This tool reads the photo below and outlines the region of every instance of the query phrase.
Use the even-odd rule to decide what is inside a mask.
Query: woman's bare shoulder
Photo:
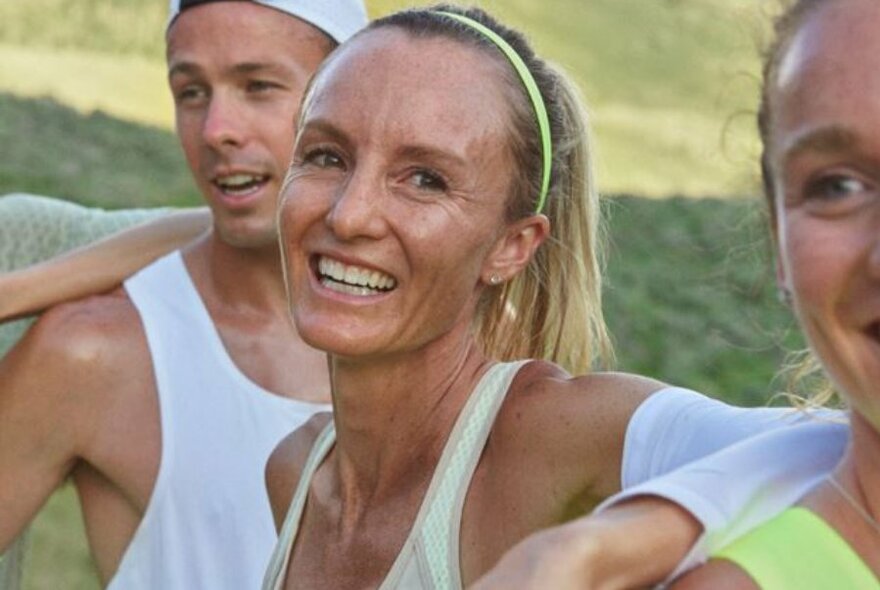
[[[630,415],[640,403],[655,392],[665,388],[666,384],[651,378],[620,372],[599,372],[573,377],[557,365],[543,361],[533,361],[523,367],[514,380],[503,411],[508,414],[520,414],[525,411],[536,420],[545,419],[555,420],[566,416],[588,419],[600,419],[608,413]]]
[[[571,475],[574,489],[588,487],[597,498],[619,491],[619,473],[626,428],[637,407],[654,392],[665,387],[664,383],[648,378],[621,373],[597,373],[574,377],[551,363],[536,361],[524,366],[514,381],[493,429],[494,446],[499,460],[520,465],[533,464],[537,466],[547,463],[547,457],[554,457],[553,466],[559,473],[546,473],[547,477],[566,478],[567,473]]]
[[[304,465],[317,438],[332,418],[332,414],[328,412],[321,412],[313,416],[301,426],[288,435],[276,446],[267,463],[265,473],[266,486],[277,528],[280,528],[297,485]]]

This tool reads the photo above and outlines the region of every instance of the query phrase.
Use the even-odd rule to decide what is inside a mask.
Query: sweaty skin
[[[398,31],[381,29],[361,35],[340,50],[315,81],[282,200],[279,219],[294,317],[303,339],[330,352],[337,444],[315,475],[290,562],[286,588],[375,587],[381,583],[408,534],[454,420],[471,391],[491,362],[474,343],[471,326],[481,292],[494,274],[506,281],[522,270],[547,233],[547,219],[537,215],[508,223],[503,221],[509,157],[502,141],[507,130],[497,65],[469,47],[442,38],[414,39]],[[526,365],[514,379],[467,492],[461,523],[461,580],[468,585],[488,570],[511,546],[529,534],[581,514],[618,489],[624,432],[635,407],[663,384],[633,375],[597,374],[573,378],[554,364],[538,361]],[[277,524],[283,519],[306,455],[327,417],[323,415],[285,440],[269,460],[267,482]],[[315,275],[321,260],[365,269],[395,278],[393,290],[359,296]]]

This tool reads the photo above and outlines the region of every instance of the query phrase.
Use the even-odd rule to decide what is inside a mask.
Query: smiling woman
[[[851,406],[852,444],[834,472],[774,520],[719,552],[715,561],[681,581],[679,588],[764,588],[769,589],[880,588],[880,392],[880,312],[878,282],[880,275],[880,86],[880,45],[876,32],[880,26],[880,6],[873,0],[798,0],[777,23],[778,38],[766,66],[760,123],[764,145],[763,168],[768,204],[773,212],[779,284],[790,294],[801,327],[827,375]]]
[[[600,307],[599,209],[591,177],[584,109],[565,76],[536,56],[523,37],[480,10],[446,6],[401,12],[379,20],[339,48],[320,68],[304,97],[292,163],[280,195],[279,226],[291,312],[302,339],[329,354],[335,416],[319,416],[280,444],[267,466],[267,483],[281,537],[267,577],[266,588],[361,587],[458,588],[479,578],[512,545],[534,531],[575,518],[620,488],[621,472],[640,462],[663,469],[713,450],[748,431],[740,422],[760,422],[758,414],[730,413],[724,405],[640,376],[600,372],[573,378],[567,370],[584,374],[611,352]],[[624,461],[624,431],[628,437],[670,447],[665,460],[653,461],[633,441]],[[657,435],[641,429],[662,415],[679,426]],[[691,536],[655,555],[660,565],[678,556]],[[699,419],[710,405],[717,420],[707,424]]]

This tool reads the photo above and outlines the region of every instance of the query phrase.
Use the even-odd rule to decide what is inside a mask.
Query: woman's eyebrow
[[[855,151],[860,142],[859,138],[856,133],[844,127],[837,125],[833,125],[811,130],[794,138],[783,150],[782,157],[783,165],[795,158],[807,153],[813,152],[825,154],[848,152]]]
[[[311,133],[315,133],[323,135],[341,144],[349,144],[349,136],[341,129],[328,120],[323,118],[314,118],[304,122],[302,127],[301,136]]]
[[[452,152],[421,144],[415,144],[413,145],[403,145],[397,152],[399,156],[412,159],[423,160],[429,160],[444,163],[448,165],[461,166],[465,165],[466,159],[460,155]]]

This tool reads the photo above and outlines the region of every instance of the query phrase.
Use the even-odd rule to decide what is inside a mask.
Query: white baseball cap
[[[363,0],[248,0],[256,3],[287,13],[320,29],[340,44],[366,25],[368,21],[367,15]],[[169,27],[180,12],[194,6],[224,0],[170,0],[168,25]]]

